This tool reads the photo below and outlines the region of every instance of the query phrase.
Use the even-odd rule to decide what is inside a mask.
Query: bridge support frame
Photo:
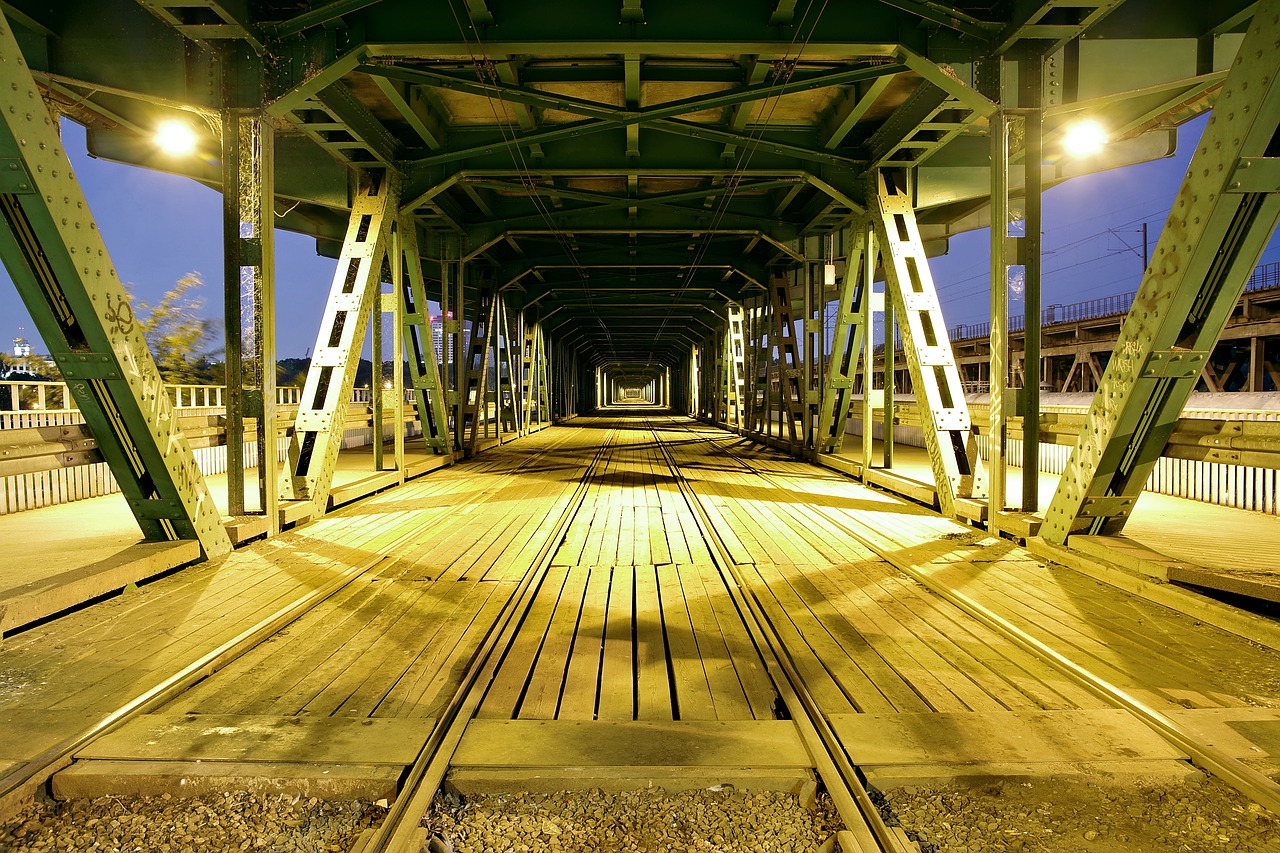
[[[165,391],[162,380],[59,137],[57,120],[47,109],[6,18],[0,12],[0,82],[8,107],[0,113],[0,156],[7,165],[0,174],[0,254],[45,343],[52,354],[147,540],[196,539],[210,559],[227,553],[232,547],[218,510]]]
[[[881,169],[872,174],[873,185],[868,191],[877,241],[884,256],[887,288],[899,325],[935,481],[940,512],[954,517],[956,499],[974,497],[982,488],[982,467],[963,389],[912,206],[907,170]],[[886,357],[891,350],[892,336],[886,332]]]
[[[1089,412],[1089,428],[1079,436],[1048,510],[1041,536],[1059,544],[1075,533],[1100,534],[1121,531],[1199,376],[1280,216],[1280,59],[1273,46],[1280,41],[1280,0],[1260,4],[1221,91],[1116,344]]]
[[[817,436],[819,453],[837,453],[842,447],[846,425],[852,406],[853,390],[867,329],[867,309],[873,284],[875,261],[875,243],[866,226],[857,223],[851,227],[844,276],[838,291],[837,311],[832,338],[832,351],[824,382]],[[868,433],[870,420],[866,417],[864,424]],[[864,385],[864,395],[871,384],[868,380]],[[870,257],[869,270],[863,256]],[[873,374],[868,369],[867,380]]]
[[[228,107],[222,112],[224,279],[224,327],[225,337],[228,512],[233,516],[246,516],[244,471],[249,467],[257,468],[259,506],[268,523],[268,536],[279,532],[280,471],[277,456],[277,436],[274,247],[274,133],[272,121],[260,108],[243,109]],[[256,420],[256,459],[249,465],[244,458],[244,424],[247,417]],[[228,83],[227,101],[233,97]],[[251,316],[245,317],[246,304]]]
[[[740,430],[746,425],[744,410],[745,387],[745,364],[744,313],[742,304],[729,300],[726,305],[726,316],[727,322],[725,334],[724,381],[726,392],[725,422],[728,426]]]
[[[403,337],[408,355],[409,375],[426,446],[438,455],[450,455],[447,412],[440,365],[435,354],[416,223],[411,215],[402,215],[397,223],[396,234],[404,267],[400,276],[392,276],[398,282],[402,309]],[[445,356],[447,348],[443,346],[441,356]]]
[[[381,274],[399,194],[398,177],[389,172],[362,175],[362,185],[352,203],[352,213],[313,352],[289,448],[289,476],[287,482],[291,498],[311,501],[317,516],[325,512],[343,435],[347,404],[350,399],[371,312],[381,295]],[[375,442],[381,440],[381,423],[373,424]]]

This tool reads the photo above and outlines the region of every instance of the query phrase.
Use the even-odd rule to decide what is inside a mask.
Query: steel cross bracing
[[[458,428],[464,440],[464,449],[467,456],[473,456],[479,448],[480,435],[487,419],[486,404],[487,381],[497,301],[491,288],[482,287],[477,302],[476,318],[473,322],[470,334],[470,342],[465,364],[465,384],[461,394],[462,420]]]
[[[786,421],[790,442],[794,448],[802,447],[806,437],[804,373],[795,336],[795,323],[791,301],[791,285],[788,277],[780,276],[771,280],[770,287],[777,340],[780,411],[782,418]]]
[[[416,224],[412,217],[400,218],[396,228],[404,261],[404,274],[401,279],[403,335],[406,343],[410,379],[425,443],[436,455],[447,455],[451,453],[447,425],[448,418],[438,363],[434,352],[429,310],[425,290]]]
[[[381,275],[399,195],[398,179],[393,173],[369,173],[364,178],[365,183],[352,203],[351,216],[305,382],[289,448],[288,497],[312,502],[318,515],[325,511],[339,452],[348,401],[351,395],[371,311],[381,292]],[[382,425],[374,424],[374,437],[378,438]]]
[[[522,352],[522,416],[521,427],[524,432],[528,432],[534,424],[543,424],[549,420],[550,414],[546,344],[541,322],[526,322],[524,330],[524,342]]]
[[[874,284],[866,272],[875,268],[875,246],[864,227],[854,226],[851,230],[850,248],[847,255],[844,277],[840,284],[831,353],[825,377],[817,432],[818,452],[835,454],[841,448],[852,403],[854,384],[866,330],[866,304]],[[869,265],[864,262],[863,254],[872,256]],[[864,395],[870,387],[870,382],[864,382]],[[867,379],[872,375],[868,369]]]
[[[1048,510],[1042,536],[1059,544],[1073,533],[1114,533],[1122,529],[1204,366],[1280,218],[1280,50],[1280,0],[1260,3],[1195,153],[1097,391],[1089,415],[1090,429],[1081,433]]]
[[[208,557],[221,556],[232,546],[193,453],[175,415],[126,290],[119,281],[101,235],[63,149],[56,118],[49,113],[6,19],[0,12],[0,89],[5,93],[0,122],[0,255],[48,347],[147,539],[154,540],[197,539]]]
[[[726,423],[737,428],[742,428],[746,423],[744,410],[745,402],[745,351],[743,309],[742,305],[732,301],[727,303],[727,323],[725,335],[725,385],[727,393]]]
[[[973,497],[982,490],[981,461],[960,378],[911,203],[905,170],[880,170],[874,175],[875,193],[871,213],[884,264],[887,289],[896,314],[918,406],[922,414],[922,429],[935,478],[940,510],[947,515],[955,515],[955,499]]]

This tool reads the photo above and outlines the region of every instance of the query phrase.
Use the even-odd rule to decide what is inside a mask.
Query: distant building
[[[26,358],[32,356],[32,349],[28,340],[20,336],[13,339],[13,356],[19,358]]]
[[[445,320],[452,317],[451,311],[447,315],[433,316],[430,321],[432,344],[437,364],[447,364],[449,360],[445,359],[446,349],[446,339],[444,327]]]

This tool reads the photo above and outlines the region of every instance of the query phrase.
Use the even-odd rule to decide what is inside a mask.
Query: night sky
[[[203,278],[205,311],[210,317],[221,317],[221,195],[189,179],[94,159],[85,154],[84,129],[64,120],[64,137],[76,171],[120,276],[142,300],[154,304],[181,276],[194,271]],[[1205,120],[1200,118],[1182,127],[1175,157],[1076,179],[1045,193],[1044,305],[1067,304],[1137,289],[1141,271],[1140,224],[1148,222],[1152,252]],[[278,357],[303,357],[312,346],[336,262],[316,255],[313,239],[278,230],[276,246]],[[953,238],[949,255],[932,261],[948,326],[988,320],[988,234],[985,229]],[[20,334],[31,340],[37,353],[45,350],[7,273],[0,267],[0,339],[7,350],[11,339]],[[1273,240],[1262,261],[1280,259],[1280,243]],[[1020,293],[1010,294],[1010,314],[1023,313]]]

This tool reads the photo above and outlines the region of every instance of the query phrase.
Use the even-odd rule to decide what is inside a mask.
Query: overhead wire
[[[665,329],[673,314],[675,306],[688,290],[715,237],[715,233],[725,216],[737,192],[781,99],[785,93],[780,92],[765,99],[767,111],[762,120],[757,122],[753,132],[748,132],[748,142],[739,153],[734,168],[725,180],[728,187],[721,197],[714,214],[712,223],[704,232],[703,237],[692,263],[687,267],[680,286],[674,294],[666,315],[660,324],[655,341]],[[806,5],[800,21],[796,26],[781,60],[775,60],[775,82],[780,76],[784,85],[789,82],[830,1],[824,0],[793,60],[789,58],[799,36],[816,4],[812,2]]]
[[[489,94],[486,99],[512,160],[530,201],[547,226],[549,232],[559,243],[580,277],[587,297],[588,310],[603,331],[610,352],[617,361],[616,349],[612,335],[592,299],[589,278],[585,267],[578,258],[567,231],[556,225],[552,214],[541,197],[533,171],[529,166],[519,141],[519,135],[511,120],[500,113],[495,104],[495,97]],[[495,63],[489,56],[481,37],[476,33],[474,48],[452,0],[448,0],[447,4],[459,34],[482,81],[488,76],[490,83],[498,83]],[[505,99],[498,98],[506,105]]]

